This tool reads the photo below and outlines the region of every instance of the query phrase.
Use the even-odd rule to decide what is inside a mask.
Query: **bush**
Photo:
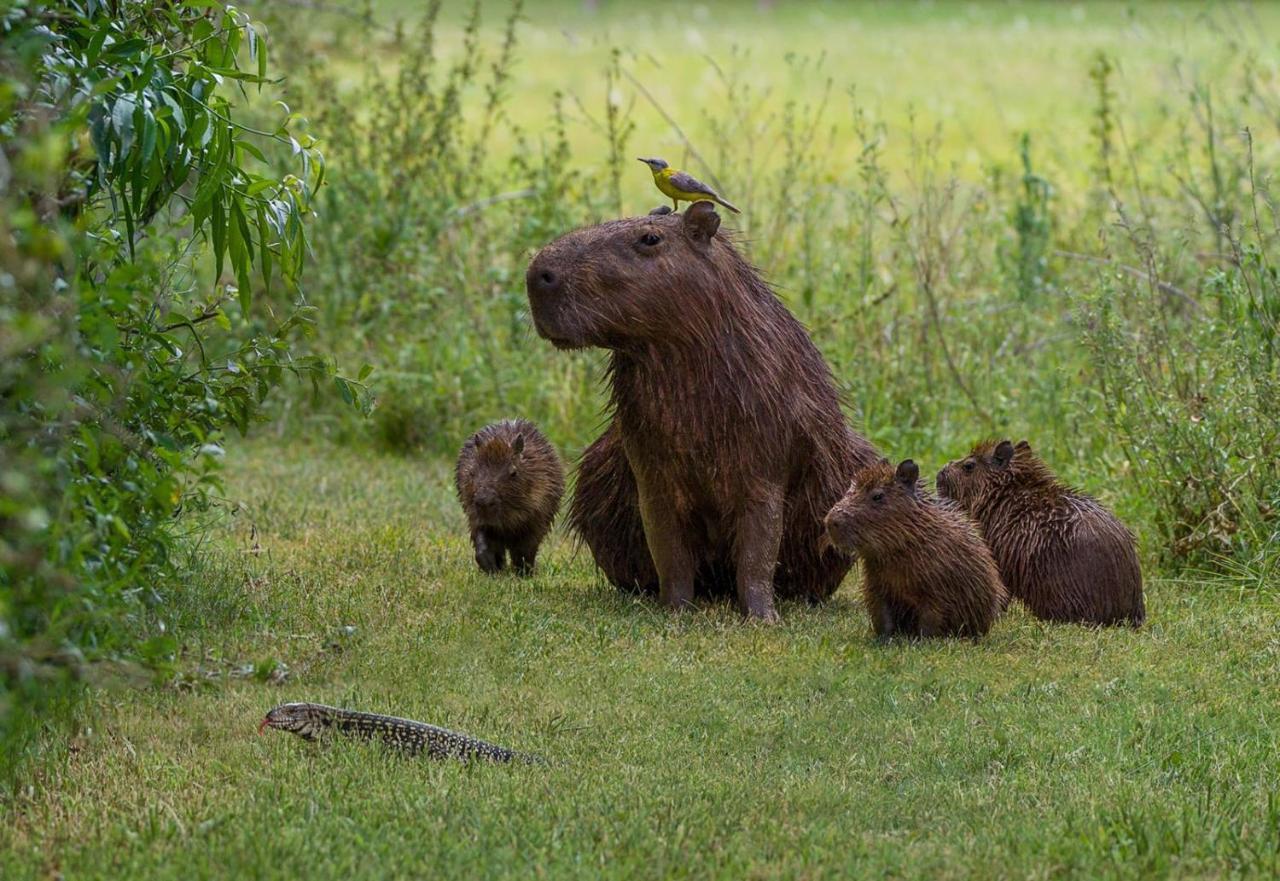
[[[289,373],[336,385],[344,398],[355,401],[361,388],[336,374],[326,360],[294,351],[312,313],[298,288],[310,200],[324,170],[320,155],[290,134],[291,116],[268,132],[246,127],[227,92],[268,86],[266,45],[249,17],[222,3],[173,4],[159,1],[121,4],[11,3],[4,6],[0,58],[0,483],[0,733],[0,776],[10,776],[36,728],[35,713],[69,704],[79,679],[98,660],[116,657],[163,668],[175,648],[159,605],[176,583],[177,516],[206,510],[216,496],[223,434],[248,429],[272,389]],[[275,287],[292,293],[258,305],[254,294]],[[288,158],[292,172],[274,172],[266,154]]]

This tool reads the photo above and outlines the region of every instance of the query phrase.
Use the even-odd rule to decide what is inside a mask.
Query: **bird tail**
[[[737,207],[717,195],[714,201],[736,214],[740,214],[742,212]]]

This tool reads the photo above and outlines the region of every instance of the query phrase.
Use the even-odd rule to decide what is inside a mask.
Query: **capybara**
[[[937,492],[963,506],[978,522],[1011,594],[1025,603],[1036,616],[1045,620],[1103,625],[1128,624],[1139,627],[1145,620],[1141,573],[1133,536],[1121,522],[1097,501],[1062,484],[1024,439],[1015,445],[1008,440],[980,442],[967,457],[950,463],[937,474]]]
[[[918,466],[909,458],[894,468],[887,459],[856,471],[848,491],[824,519],[829,542],[863,560],[865,600],[877,637],[979,637],[986,634],[1007,603],[1007,592],[1000,579],[997,567],[974,522],[960,507],[935,497],[920,486]]]
[[[467,516],[476,562],[483,571],[493,573],[504,568],[508,552],[513,566],[521,575],[532,571],[539,547],[549,530],[559,507],[564,487],[563,466],[554,448],[532,423],[523,419],[499,421],[484,427],[464,442],[457,463],[455,477],[458,497]]]
[[[830,371],[805,330],[719,229],[720,219],[711,203],[694,203],[684,212],[623,219],[575,231],[546,246],[532,261],[525,280],[537,333],[560,348],[603,347],[611,352],[608,369],[612,423],[583,456],[570,521],[608,577],[620,587],[657,590],[662,603],[677,609],[691,603],[696,591],[713,594],[733,588],[746,615],[775,621],[774,595],[821,600],[835,591],[851,563],[843,554],[820,551],[821,520],[847,484],[849,473],[877,458],[871,445],[846,426]]]

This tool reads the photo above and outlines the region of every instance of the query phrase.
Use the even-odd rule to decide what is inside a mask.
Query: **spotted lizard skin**
[[[269,710],[258,731],[269,727],[289,732],[313,742],[333,730],[367,739],[378,739],[388,746],[416,756],[424,753],[431,759],[478,760],[499,763],[518,761],[529,763],[542,763],[539,757],[521,753],[460,733],[421,722],[385,715],[342,709],[315,703],[286,703]]]

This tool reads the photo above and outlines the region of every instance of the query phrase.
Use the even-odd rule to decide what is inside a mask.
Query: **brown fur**
[[[832,509],[824,521],[831,544],[863,559],[865,599],[875,633],[880,637],[979,637],[986,634],[1007,603],[1007,594],[991,555],[972,520],[958,507],[940,500],[920,487],[918,469],[912,460],[904,460],[896,470],[886,458],[855,473],[848,492]]]
[[[1010,593],[1024,602],[1036,616],[1046,620],[1104,625],[1127,624],[1140,627],[1145,618],[1141,572],[1132,534],[1106,509],[1095,500],[1060,483],[1025,440],[1015,446],[1007,440],[980,442],[966,458],[951,462],[937,474],[938,492],[965,507],[978,521]]]
[[[498,422],[484,427],[463,444],[456,467],[455,480],[459,499],[467,516],[476,562],[484,572],[498,572],[504,567],[509,553],[514,568],[522,575],[532,572],[538,550],[558,511],[564,488],[563,466],[554,448],[530,421],[518,419]]]
[[[570,521],[608,577],[620,587],[653,590],[672,608],[688,604],[697,593],[724,593],[731,585],[748,615],[774,620],[774,593],[818,601],[833,593],[851,563],[839,554],[818,551],[822,517],[843,491],[850,472],[876,458],[872,446],[846,426],[829,370],[805,330],[719,230],[719,218],[710,203],[697,203],[684,212],[620,220],[576,231],[543,248],[528,268],[527,283],[532,314],[539,334],[562,348],[601,347],[611,350],[608,374],[614,420],[583,456]]]

